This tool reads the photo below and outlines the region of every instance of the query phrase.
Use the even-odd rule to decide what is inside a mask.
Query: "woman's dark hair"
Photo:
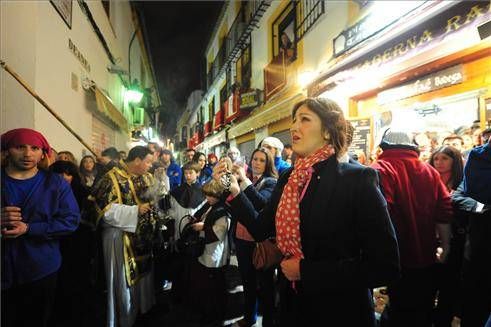
[[[133,161],[137,158],[144,160],[146,156],[153,153],[148,147],[142,146],[136,146],[129,150],[129,152],[126,160],[127,162],[131,162]]]
[[[264,177],[269,177],[278,178],[278,174],[276,169],[275,167],[274,160],[272,154],[268,149],[264,148],[256,148],[252,153],[251,158],[249,162],[249,168],[250,166],[252,171],[252,164],[253,158],[256,152],[260,152],[266,155],[266,163],[265,170],[263,174]]]
[[[93,175],[97,175],[97,170],[96,161],[94,157],[90,155],[86,155],[81,159],[79,167],[79,171],[81,175],[86,176]],[[94,165],[93,170],[89,172],[89,171],[86,170],[83,164],[86,159],[89,159],[93,161]]]
[[[76,163],[76,160],[74,154],[69,151],[61,151],[57,153],[57,158],[61,155],[67,155],[69,157],[69,161],[75,163]],[[57,160],[59,160],[58,158]]]
[[[200,156],[202,156],[206,159],[205,160],[206,163],[207,158],[205,154],[201,152],[195,152],[195,153],[192,159],[192,162],[198,163]]]
[[[345,153],[347,145],[347,124],[343,112],[337,103],[329,99],[321,98],[307,98],[295,104],[292,113],[292,118],[294,118],[297,111],[303,104],[320,117],[322,124],[323,131],[327,131],[329,135],[329,142],[334,147],[337,157]]]
[[[451,176],[450,179],[451,187],[453,190],[457,189],[463,178],[463,161],[461,152],[457,149],[451,146],[441,146],[434,151],[430,157],[429,164],[434,167],[434,159],[437,154],[442,153],[452,158]]]
[[[292,42],[290,39],[290,37],[284,32],[283,31],[280,37],[280,48],[287,49],[293,48],[292,47],[293,43]],[[286,36],[287,42],[286,44],[283,44],[283,35]]]
[[[101,152],[101,156],[106,156],[113,160],[117,161],[120,160],[120,155],[118,151],[115,147],[110,147],[108,148],[107,148]]]
[[[84,209],[86,200],[88,195],[89,195],[87,189],[83,185],[81,177],[77,165],[69,161],[55,161],[49,168],[50,171],[58,174],[62,174],[64,173],[70,176],[72,176],[72,180],[70,184],[72,190],[79,206],[82,211]]]
[[[72,184],[72,188],[76,187],[76,185],[82,185],[81,178],[78,168],[75,164],[70,161],[56,161],[49,167],[50,171],[54,172],[55,173],[62,174],[64,173],[68,175],[73,177]]]

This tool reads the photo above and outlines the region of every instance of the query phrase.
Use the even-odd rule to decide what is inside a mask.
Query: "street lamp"
[[[128,90],[126,90],[125,95],[125,99],[130,103],[138,104],[142,99],[144,94],[138,87],[138,85],[136,81],[132,83],[132,84]]]
[[[128,102],[137,104],[138,103],[140,102],[143,97],[143,93],[142,92],[138,90],[133,90],[131,89],[126,91],[125,96]]]

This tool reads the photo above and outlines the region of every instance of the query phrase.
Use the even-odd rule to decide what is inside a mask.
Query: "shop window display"
[[[450,101],[445,99],[437,100],[425,103],[417,103],[405,108],[396,108],[374,115],[374,136],[375,144],[379,144],[383,133],[389,128],[400,131],[404,131],[412,135],[421,152],[421,159],[427,161],[431,155],[431,152],[439,146],[443,145],[444,141],[449,142],[445,139],[455,136],[461,145],[461,151],[463,152],[472,148],[475,142],[473,137],[475,121],[479,119],[479,107],[477,98],[470,98],[456,101]],[[378,149],[374,149],[375,154]]]

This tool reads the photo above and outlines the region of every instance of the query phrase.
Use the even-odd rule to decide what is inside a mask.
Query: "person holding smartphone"
[[[243,282],[245,299],[244,314],[244,319],[238,323],[240,327],[247,326],[253,326],[256,322],[258,311],[258,303],[262,304],[262,313],[263,319],[261,324],[265,327],[274,326],[274,285],[273,276],[275,267],[264,270],[256,270],[253,264],[253,253],[256,246],[255,240],[241,223],[237,223],[235,234],[235,243],[239,268]],[[262,210],[269,200],[277,181],[278,175],[275,168],[273,156],[269,150],[265,148],[257,148],[252,154],[250,163],[251,173],[249,177],[246,176],[246,171],[242,166],[234,165],[232,171],[242,187],[244,192],[257,211]]]
[[[293,149],[297,157],[294,168],[287,169],[280,177],[268,202],[261,211],[257,211],[242,189],[234,176],[230,176],[231,181],[229,190],[233,198],[230,202],[233,212],[232,217],[244,225],[255,240],[259,242],[275,235],[278,247],[284,257],[279,268],[280,326],[376,326],[371,289],[389,284],[399,277],[400,266],[397,241],[384,198],[379,188],[377,174],[372,168],[337,161],[346,151],[346,123],[342,110],[334,101],[318,98],[308,98],[293,106],[291,132]],[[225,166],[218,164],[214,171],[214,178],[219,179],[227,172]]]

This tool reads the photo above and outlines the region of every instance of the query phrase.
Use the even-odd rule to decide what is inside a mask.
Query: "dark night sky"
[[[187,98],[193,90],[201,89],[201,73],[204,61],[204,52],[223,3],[222,1],[148,1],[136,3],[143,16],[150,50],[160,95],[163,106],[160,119],[164,124],[165,134],[172,136],[175,131],[175,124],[186,103]]]

